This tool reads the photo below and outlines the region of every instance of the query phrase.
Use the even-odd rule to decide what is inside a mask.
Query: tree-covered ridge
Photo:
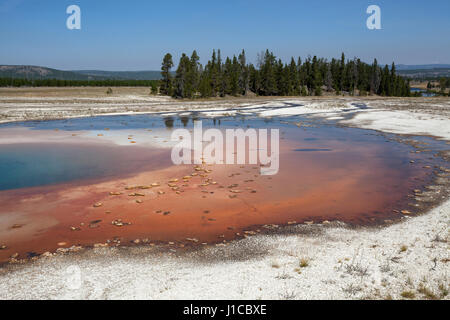
[[[115,80],[111,79],[101,80],[72,80],[50,79],[35,79],[13,78],[0,78],[0,87],[89,87],[87,86],[96,87],[127,87],[125,86],[134,87],[152,87],[152,92],[156,93],[159,80]]]
[[[346,92],[352,95],[360,95],[375,94],[385,96],[410,96],[409,80],[397,75],[395,65],[380,67],[376,60],[370,65],[356,58],[347,61],[343,53],[340,59],[333,59],[329,61],[323,58],[309,57],[304,60],[292,58],[289,63],[285,63],[268,50],[258,56],[256,66],[247,62],[244,50],[237,56],[222,58],[220,50],[213,50],[212,56],[205,66],[199,63],[198,53],[194,51],[190,57],[183,53],[181,57],[174,78],[170,70],[174,66],[171,54],[166,54],[162,64],[161,93],[170,95],[177,98],[214,97],[245,95],[251,92],[263,96],[320,96],[325,91],[339,95]]]

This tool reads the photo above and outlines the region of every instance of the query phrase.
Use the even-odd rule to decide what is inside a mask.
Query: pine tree
[[[222,64],[222,60],[221,53],[220,49],[218,49],[217,58],[217,65],[216,63],[217,71],[217,86],[216,91],[221,97],[225,96],[225,92],[227,85],[227,79],[225,79],[224,74],[224,67]]]
[[[332,75],[331,68],[331,64],[328,64],[326,73],[325,82],[325,86],[327,87],[327,91],[329,92],[331,91],[333,86]]]
[[[270,96],[275,94],[277,89],[277,85],[275,79],[275,58],[273,54],[267,50],[264,56],[264,62],[260,70],[261,74],[261,91],[262,95]]]
[[[240,66],[238,60],[235,55],[234,57],[233,55],[232,65],[231,63],[230,82],[230,94],[234,96],[236,96],[241,93],[240,90],[239,79],[240,81]]]
[[[294,95],[300,95],[300,83],[297,70],[297,66],[293,57],[292,56],[288,71],[288,95],[296,96]]]
[[[377,59],[374,59],[371,70],[370,90],[370,92],[373,94],[377,94],[379,93],[379,89],[381,80],[380,74],[381,76],[381,72],[377,62]]]
[[[391,67],[391,71],[389,79],[389,96],[396,96],[397,94],[397,80],[395,63],[393,62]]]
[[[345,59],[345,55],[346,54],[342,53],[341,57],[338,82],[339,86],[339,90],[341,93],[344,89],[344,81],[346,69]]]
[[[385,65],[385,66],[382,72],[381,91],[381,95],[385,96],[389,96],[390,94],[390,82],[391,82],[390,78],[390,74],[388,65]]]
[[[447,82],[445,78],[443,77],[441,77],[439,81],[440,85],[440,91],[443,95],[445,92],[446,86],[446,82]]]
[[[322,94],[322,90],[321,85],[322,87],[322,76],[320,72],[319,62],[318,61],[316,56],[314,56],[312,61],[311,68],[311,92],[314,92],[314,95],[319,96]]]
[[[239,56],[239,82],[240,94],[245,95],[247,95],[247,93],[249,89],[249,72],[248,67],[246,63],[246,59],[245,52],[243,49],[241,53]]]
[[[215,97],[218,94],[219,90],[219,70],[215,51],[213,48],[213,50],[210,67],[209,69],[210,77],[211,95]]]
[[[200,72],[199,74],[200,66],[198,60],[199,62],[199,57],[195,49],[192,54],[190,59],[189,64],[186,65],[186,76],[185,93],[185,97],[192,98],[197,93],[200,79]]]
[[[187,85],[187,77],[190,67],[190,60],[187,55],[183,53],[180,59],[180,61],[176,72],[175,81],[174,91],[173,96],[179,98],[184,98],[187,96],[187,92],[189,92],[190,88],[187,88],[186,83]]]
[[[161,82],[161,86],[160,90],[161,94],[170,95],[172,95],[172,80],[171,76],[170,71],[173,66],[172,54],[168,53],[164,56],[161,69],[161,74],[162,78]]]

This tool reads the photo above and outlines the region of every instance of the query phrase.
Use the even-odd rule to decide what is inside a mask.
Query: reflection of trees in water
[[[180,121],[181,121],[184,127],[186,127],[188,125],[189,121],[189,117],[187,116],[182,116],[181,118],[180,116]]]
[[[174,119],[171,117],[166,117],[165,119],[164,117],[164,121],[166,128],[170,129],[173,128],[174,123]]]

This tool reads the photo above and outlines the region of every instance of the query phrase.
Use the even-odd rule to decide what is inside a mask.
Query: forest
[[[122,87],[126,86],[133,87],[152,87],[152,92],[156,93],[157,87],[160,81],[156,80],[117,80],[113,79],[97,80],[72,80],[50,79],[36,79],[14,78],[0,78],[0,87],[84,87],[88,86],[97,87]]]
[[[164,56],[161,68],[161,79],[160,92],[177,98],[197,98],[235,96],[253,94],[264,96],[320,96],[325,92],[338,95],[347,94],[352,95],[411,96],[409,81],[396,74],[396,64],[380,66],[376,59],[370,65],[357,58],[347,60],[343,52],[341,59],[328,59],[308,56],[305,60],[292,58],[289,63],[285,63],[268,50],[258,55],[256,65],[248,63],[244,50],[237,56],[222,58],[220,50],[213,50],[211,58],[204,66],[199,62],[200,59],[195,49],[190,57],[184,53],[182,54],[175,73],[171,72],[174,65],[172,55],[168,53]]]

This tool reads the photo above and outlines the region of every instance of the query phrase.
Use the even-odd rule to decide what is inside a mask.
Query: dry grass
[[[436,300],[440,298],[432,291],[423,284],[421,284],[417,290],[420,294],[424,295],[425,298],[431,300]]]
[[[414,292],[412,291],[404,291],[401,293],[401,297],[402,297],[406,299],[414,299],[416,296]]]
[[[301,258],[299,262],[299,266],[302,268],[305,268],[309,266],[309,259],[307,258]]]
[[[438,287],[438,290],[439,288],[441,298],[443,299],[447,297],[449,293],[448,286],[447,286],[442,283],[440,283]]]

